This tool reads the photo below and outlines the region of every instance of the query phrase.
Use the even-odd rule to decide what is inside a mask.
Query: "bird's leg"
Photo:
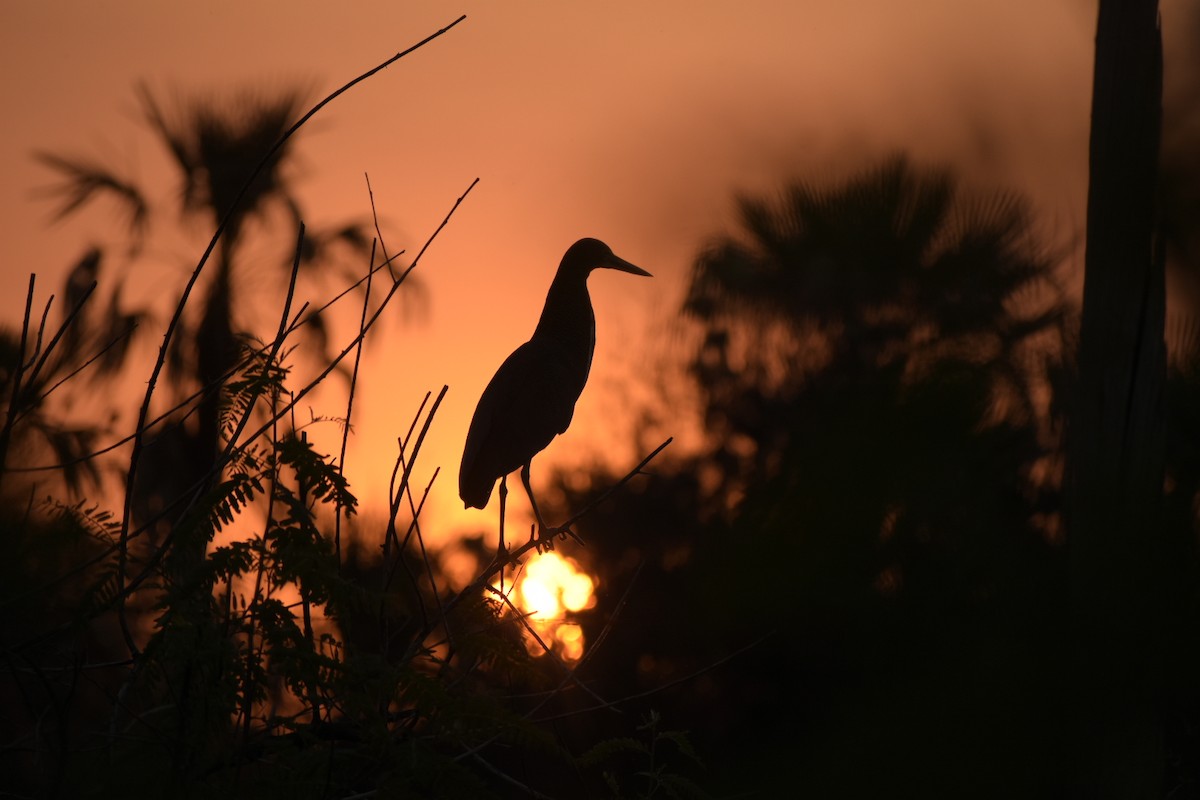
[[[567,525],[552,528],[546,525],[534,498],[530,483],[529,473],[530,465],[526,464],[521,471],[521,477],[536,518],[538,530],[536,536],[538,541],[537,548],[540,553],[544,549],[551,552],[554,548],[554,538],[560,536],[565,539],[568,535],[580,545],[584,544],[583,540]],[[531,530],[531,542],[535,537]]]
[[[530,481],[530,463],[526,463],[521,470],[521,478],[536,519],[538,528],[537,536],[539,543],[538,548],[540,552],[543,546],[547,550],[553,550],[553,536],[558,532],[548,528],[540,512],[532,491]]]
[[[504,571],[508,557],[508,554],[505,542],[505,521],[506,503],[508,491],[506,484],[506,476],[501,476],[499,490],[499,539],[497,555],[497,560],[501,565],[501,591],[504,592]]]

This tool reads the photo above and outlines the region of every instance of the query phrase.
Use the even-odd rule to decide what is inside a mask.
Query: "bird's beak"
[[[601,264],[602,267],[616,270],[636,275],[648,277],[652,277],[651,273],[639,267],[616,256],[609,254]]]

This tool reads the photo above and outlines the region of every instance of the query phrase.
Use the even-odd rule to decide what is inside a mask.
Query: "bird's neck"
[[[587,288],[587,273],[560,270],[551,284],[542,313],[532,339],[550,342],[559,347],[575,352],[587,351],[589,362],[594,345],[594,316]]]

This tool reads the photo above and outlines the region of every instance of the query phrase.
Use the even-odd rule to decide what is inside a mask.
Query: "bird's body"
[[[589,374],[595,342],[595,320],[587,288],[587,277],[594,268],[608,268],[648,276],[647,272],[616,257],[607,246],[595,239],[582,239],[567,251],[553,280],[539,322],[530,340],[516,349],[501,365],[480,398],[467,436],[459,477],[460,496],[466,507],[485,508],[497,480],[518,469],[527,468],[534,455],[546,447],[554,437],[566,431]]]
[[[531,339],[516,350],[505,360],[481,397],[469,431],[460,472],[460,494],[467,507],[483,508],[487,504],[497,479],[522,467],[569,426],[576,402],[582,391],[587,375],[571,369],[568,361],[548,342]],[[526,413],[526,409],[540,408],[543,403],[548,409],[535,413]]]

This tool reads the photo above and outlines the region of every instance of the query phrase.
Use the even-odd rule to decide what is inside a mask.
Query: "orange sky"
[[[133,84],[193,90],[309,80],[322,94],[465,13],[469,18],[454,31],[335,101],[302,135],[297,189],[313,223],[369,214],[362,173],[369,172],[380,211],[396,233],[388,244],[416,249],[474,177],[482,181],[419,267],[430,305],[422,323],[387,326],[366,364],[348,475],[363,498],[377,500],[390,472],[390,443],[405,430],[424,392],[451,385],[414,483],[423,487],[436,464],[443,468],[430,504],[434,517],[457,513],[457,467],[463,436],[479,392],[503,357],[531,333],[550,278],[565,247],[583,235],[601,237],[621,256],[654,272],[654,282],[601,272],[590,281],[599,326],[595,367],[571,431],[553,444],[543,462],[626,438],[620,391],[628,370],[647,370],[659,362],[690,259],[705,239],[726,227],[732,191],[765,191],[789,177],[837,178],[849,164],[901,149],[920,159],[962,166],[979,179],[1031,193],[1053,235],[1068,238],[1082,226],[1094,3],[1086,0],[880,0],[572,3],[482,2],[245,3],[221,0],[190,4],[127,0],[116,3],[10,1],[0,13],[0,67],[3,73],[0,316],[18,320],[28,273],[35,270],[47,292],[89,241],[118,239],[114,217],[93,212],[51,227],[49,204],[32,196],[51,177],[29,157],[36,148],[99,157],[144,180],[165,164],[138,123]],[[144,295],[173,295],[198,251],[163,254],[174,270],[141,287]],[[494,508],[455,521],[493,527]]]

